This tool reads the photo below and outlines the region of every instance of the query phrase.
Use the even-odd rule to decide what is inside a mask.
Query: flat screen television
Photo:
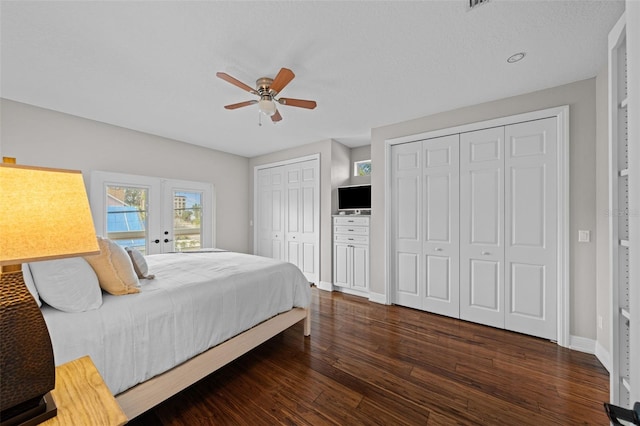
[[[364,210],[368,211],[371,210],[371,185],[356,185],[337,187],[338,203],[338,210],[343,212],[360,210]]]

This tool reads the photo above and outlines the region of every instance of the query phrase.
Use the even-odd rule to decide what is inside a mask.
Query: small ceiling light
[[[268,96],[263,96],[259,102],[258,103],[258,107],[259,111],[265,115],[270,117],[274,115],[276,112],[276,106],[271,97],[267,95]]]
[[[523,59],[526,55],[526,53],[524,52],[520,52],[510,56],[507,60],[508,63],[515,63]]]

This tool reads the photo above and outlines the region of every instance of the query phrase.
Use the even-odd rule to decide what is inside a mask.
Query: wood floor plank
[[[313,287],[311,314],[312,335],[304,339],[301,323],[271,339],[237,360],[130,422],[131,426],[234,425],[453,425],[565,425],[581,424],[608,425],[602,405],[608,398],[608,373],[594,356],[561,348],[553,342],[402,307],[376,304],[360,297],[320,291]]]

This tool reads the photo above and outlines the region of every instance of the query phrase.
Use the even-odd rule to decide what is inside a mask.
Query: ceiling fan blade
[[[256,90],[253,88],[242,82],[227,74],[223,72],[220,72],[216,73],[217,78],[218,77],[250,93],[254,94],[258,94]]]
[[[273,92],[278,93],[296,76],[290,69],[285,68],[281,68],[281,69],[273,81],[270,86],[270,90]]]
[[[274,123],[278,122],[282,120],[282,116],[280,114],[278,110],[276,110],[276,111],[271,117],[271,118]]]
[[[246,101],[238,103],[227,105],[223,108],[231,110],[247,106],[252,105],[258,102],[257,100],[252,100],[250,101]]]
[[[279,101],[278,102],[283,105],[292,106],[310,109],[314,109],[317,105],[318,104],[314,101],[297,99],[289,98],[281,98],[277,100]]]

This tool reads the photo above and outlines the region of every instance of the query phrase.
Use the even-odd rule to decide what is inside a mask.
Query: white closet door
[[[422,146],[424,163],[422,193],[423,249],[422,253],[424,296],[422,309],[439,314],[459,318],[459,140],[460,136],[457,134],[424,141]]]
[[[283,207],[284,203],[284,167],[273,167],[259,170],[257,178],[258,182],[257,207],[257,250],[256,254],[280,260],[284,260],[284,213]]]
[[[318,282],[319,277],[318,268],[317,244],[319,233],[319,221],[317,215],[319,211],[319,164],[317,160],[310,160],[293,164],[285,167],[286,183],[285,255],[287,260],[300,268],[310,282]]]
[[[393,228],[392,233],[393,254],[391,275],[394,283],[393,293],[395,297],[394,303],[414,308],[422,309],[423,292],[421,291],[422,273],[420,265],[422,256],[421,205],[420,201],[422,180],[422,141],[392,146],[391,151],[392,165],[391,169],[392,189],[391,211]]]
[[[505,131],[505,202],[505,328],[515,331],[553,340],[557,340],[557,252],[557,178],[556,174],[557,142],[557,118],[550,118],[506,126]]]
[[[502,328],[504,327],[504,278],[503,274],[504,250],[504,127],[499,127],[461,134],[460,147],[460,312],[460,318],[471,321]]]

